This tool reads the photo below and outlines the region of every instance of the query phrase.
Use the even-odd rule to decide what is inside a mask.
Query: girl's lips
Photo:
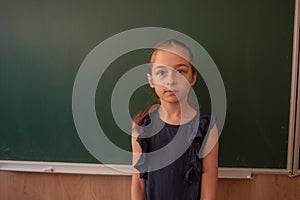
[[[175,93],[179,91],[176,90],[166,90],[165,93]]]

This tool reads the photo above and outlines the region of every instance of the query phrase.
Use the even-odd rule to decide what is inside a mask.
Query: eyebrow
[[[184,67],[188,67],[186,68],[190,67],[185,64],[181,63],[176,65],[175,64],[175,68]],[[155,65],[153,66],[157,69],[158,68],[169,68],[169,66],[163,65]]]
[[[181,66],[186,67],[188,68],[190,66],[187,66],[187,65],[182,63],[183,64],[179,64],[175,65],[176,68],[183,67]]]
[[[168,66],[162,65],[153,65],[153,66],[155,69],[160,68],[168,68]]]

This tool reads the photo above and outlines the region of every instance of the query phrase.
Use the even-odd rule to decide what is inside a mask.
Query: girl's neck
[[[162,103],[158,110],[159,115],[161,119],[167,123],[172,124],[183,124],[191,120],[196,114],[196,113],[195,109],[191,107],[188,103],[180,103],[182,104],[177,103],[171,104],[170,103],[164,104],[162,101]]]

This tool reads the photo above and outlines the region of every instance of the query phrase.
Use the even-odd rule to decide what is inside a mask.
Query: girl
[[[132,138],[133,160],[133,170],[131,191],[132,195],[132,200],[200,200],[216,200],[218,161],[218,134],[216,126],[209,116],[200,116],[199,112],[191,104],[188,97],[190,88],[196,83],[197,76],[197,72],[191,63],[192,59],[192,54],[189,48],[181,42],[174,40],[169,40],[158,44],[156,48],[152,50],[149,57],[149,61],[151,65],[149,74],[147,74],[148,80],[150,87],[154,89],[158,99],[134,118]],[[167,153],[162,153],[159,158],[147,157],[145,154],[160,150],[171,142],[181,130],[185,137],[181,140],[183,145],[187,141],[189,141],[188,145],[178,158],[171,161],[167,164],[162,164],[161,168],[152,171],[149,166],[155,162],[169,161],[173,154],[180,149],[182,145],[171,145]],[[210,134],[207,140],[204,139],[206,134]],[[192,141],[188,140],[194,132]]]

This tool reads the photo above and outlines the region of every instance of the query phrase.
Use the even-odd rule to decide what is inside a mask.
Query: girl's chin
[[[179,99],[175,96],[177,95],[164,95],[164,97],[160,100],[162,100],[168,103],[179,103],[183,100],[181,99]]]

